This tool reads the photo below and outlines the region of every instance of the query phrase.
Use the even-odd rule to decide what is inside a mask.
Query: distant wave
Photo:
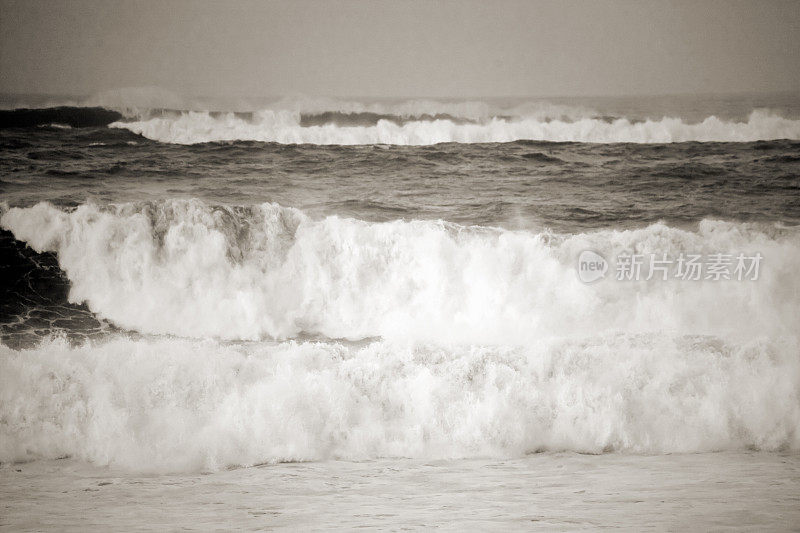
[[[282,110],[265,110],[253,113],[249,119],[230,113],[187,112],[174,116],[156,117],[140,120],[115,122],[112,127],[124,128],[155,141],[183,144],[244,140],[285,143],[336,144],[340,145],[371,144],[424,145],[449,142],[466,143],[489,143],[528,140],[566,142],[570,141],[598,143],[665,143],[695,141],[708,142],[745,142],[780,139],[800,140],[800,120],[792,120],[762,111],[753,111],[746,122],[727,122],[711,116],[698,123],[691,124],[677,118],[667,118],[637,122],[625,118],[589,117],[572,120],[519,117],[512,118],[494,117],[482,121],[460,120],[433,115],[426,119],[414,118],[393,119],[372,116],[364,125],[363,120],[343,120],[348,116],[339,114],[325,122],[310,119],[297,112]]]
[[[426,145],[441,143],[496,143],[522,140],[566,142],[613,143],[745,142],[783,139],[800,140],[800,120],[780,115],[791,111],[742,108],[735,119],[693,115],[692,121],[679,116],[653,115],[641,109],[630,116],[602,113],[577,105],[566,105],[537,100],[503,104],[495,102],[418,100],[361,102],[326,98],[287,98],[266,102],[215,102],[210,100],[184,99],[170,92],[151,88],[136,88],[103,93],[54,107],[0,111],[0,127],[28,127],[60,124],[75,127],[113,127],[126,129],[155,141],[182,144],[214,142],[254,141],[293,144],[347,145],[366,144]]]
[[[386,121],[401,125],[411,122],[428,122],[440,120],[447,120],[457,124],[474,123],[474,119],[460,118],[444,113],[438,113],[434,115],[424,114],[410,116],[404,115],[383,114],[370,112],[362,112],[350,113],[334,111],[327,111],[322,113],[306,114],[301,115],[299,125],[303,127],[332,125],[341,127],[374,126],[382,121]]]

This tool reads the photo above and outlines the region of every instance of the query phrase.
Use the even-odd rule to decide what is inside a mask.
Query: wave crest
[[[492,143],[528,140],[564,142],[617,143],[666,143],[696,141],[705,142],[745,142],[780,139],[800,140],[800,121],[773,115],[765,111],[753,111],[746,122],[728,122],[712,116],[699,123],[687,123],[677,118],[632,122],[624,118],[613,119],[586,117],[573,120],[526,117],[510,118],[494,117],[475,123],[431,117],[435,120],[390,120],[379,118],[374,125],[340,125],[333,123],[318,125],[303,125],[303,115],[295,111],[270,109],[253,113],[250,119],[231,113],[186,112],[171,116],[155,117],[137,121],[112,123],[112,127],[124,128],[153,140],[181,144],[244,140],[293,144],[334,144],[339,145],[372,144],[421,145],[452,142],[463,143]]]
[[[16,350],[0,344],[0,458],[2,462],[66,456],[143,471],[197,471],[277,461],[390,457],[514,457],[541,450],[606,451],[661,453],[753,448],[768,450],[800,450],[800,335],[797,331],[800,236],[796,229],[705,220],[693,232],[656,224],[636,230],[567,235],[464,226],[438,221],[372,223],[336,217],[313,219],[298,210],[271,204],[235,207],[173,200],[99,207],[90,203],[68,211],[43,202],[29,208],[3,208],[0,224],[38,251],[53,251],[70,282],[70,299],[123,327],[145,333],[203,337],[198,339],[114,333],[78,346],[48,338],[32,349]],[[764,256],[760,278],[750,282],[579,282],[573,261],[586,248],[602,253],[759,252]],[[316,336],[323,341],[270,340]]]
[[[374,223],[334,216],[314,220],[298,210],[271,204],[242,207],[212,206],[199,201],[172,200],[159,202],[114,205],[102,208],[89,203],[67,212],[44,202],[30,208],[9,208],[0,219],[0,224],[38,251],[54,251],[71,284],[70,301],[87,303],[91,310],[121,327],[146,333],[237,339],[292,338],[302,333],[335,338],[359,339],[376,337],[454,342],[526,343],[544,337],[590,335],[602,332],[671,331],[745,338],[767,335],[796,337],[800,302],[791,296],[799,288],[800,238],[798,231],[706,220],[694,232],[656,224],[636,230],[567,235],[464,226],[438,221],[401,221]],[[760,253],[764,256],[762,274],[756,282],[665,282],[627,283],[610,280],[594,285],[581,284],[574,269],[577,256],[587,248],[611,258],[631,249],[641,253]]]

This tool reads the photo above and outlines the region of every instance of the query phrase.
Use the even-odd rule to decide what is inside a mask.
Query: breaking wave
[[[610,230],[573,235],[516,231],[421,220],[374,223],[332,216],[316,220],[297,210],[270,204],[242,207],[214,206],[195,200],[172,200],[99,207],[89,203],[67,211],[44,202],[28,208],[5,209],[0,224],[37,251],[54,251],[71,284],[70,298],[123,328],[148,333],[241,340],[288,339],[304,333],[346,339],[383,338],[432,341],[524,343],[547,336],[570,336],[608,331],[637,332],[670,329],[678,332],[721,335],[796,335],[800,307],[797,272],[800,262],[800,233],[796,229],[706,220],[694,232],[658,224],[633,231]],[[628,249],[643,253],[761,253],[764,257],[764,274],[757,282],[675,282],[623,283],[610,280],[594,285],[581,284],[574,269],[577,255],[587,248],[611,258]]]
[[[167,201],[60,209],[44,202],[28,208],[2,208],[1,226],[38,251],[53,253],[70,284],[69,300],[84,303],[100,317],[145,336],[121,332],[77,345],[56,337],[21,351],[0,345],[0,462],[66,456],[143,471],[195,471],[279,461],[338,458],[519,456],[541,450],[660,452],[691,452],[754,447],[767,450],[800,449],[800,302],[799,298],[800,236],[795,228],[706,220],[690,231],[657,224],[634,230],[558,235],[417,220],[376,223],[336,217],[314,219],[297,210],[269,204],[244,207],[214,206],[198,201]],[[669,253],[760,252],[765,258],[757,281],[670,281],[581,283],[575,273],[574,258],[586,248],[610,257],[622,251]]]
[[[764,340],[735,345],[706,338],[655,335],[600,336],[590,340],[539,342],[526,347],[409,345],[378,341],[360,347],[337,343],[289,342],[278,344],[226,345],[211,341],[118,338],[74,348],[56,338],[30,350],[14,351],[0,345],[0,370],[5,380],[0,395],[0,461],[69,457],[141,471],[197,471],[281,461],[389,457],[455,458],[483,456],[512,457],[543,450],[646,452],[692,452],[755,447],[767,450],[800,448],[800,371],[796,345]]]
[[[155,141],[183,144],[244,140],[282,143],[351,145],[360,144],[426,145],[440,143],[492,143],[525,140],[565,142],[569,141],[597,143],[665,143],[695,141],[706,142],[745,142],[780,139],[800,140],[800,120],[792,120],[762,111],[753,111],[746,122],[728,122],[712,116],[698,123],[687,123],[677,117],[637,122],[624,118],[588,117],[572,120],[523,117],[493,117],[479,122],[457,120],[439,115],[427,116],[427,120],[416,118],[392,119],[372,116],[375,125],[366,125],[350,120],[331,121],[321,124],[312,121],[297,112],[284,110],[265,110],[252,113],[249,118],[230,113],[186,112],[171,116],[113,123],[112,127],[124,128]]]
[[[421,100],[364,102],[332,99],[299,97],[265,101],[219,101],[183,98],[168,91],[152,88],[132,88],[97,94],[82,100],[41,102],[42,109],[17,109],[0,111],[0,127],[29,127],[56,123],[79,127],[113,127],[126,129],[155,141],[182,144],[215,142],[256,141],[289,144],[352,145],[367,144],[422,145],[441,143],[498,143],[522,140],[564,142],[610,143],[737,142],[784,139],[800,140],[800,119],[779,104],[774,112],[766,100],[763,107],[740,109],[732,119],[714,115],[672,116],[668,110],[658,114],[638,112],[631,116],[600,113],[580,105],[568,105],[537,100],[513,103]]]

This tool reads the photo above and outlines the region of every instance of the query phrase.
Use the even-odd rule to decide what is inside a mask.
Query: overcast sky
[[[397,97],[408,96],[454,97],[664,94],[705,92],[756,92],[800,90],[800,1],[760,1],[586,1],[574,2],[458,1],[387,2],[299,1],[276,2],[128,1],[0,1],[0,92],[84,95],[121,87],[156,86],[186,95],[230,97],[308,95]]]

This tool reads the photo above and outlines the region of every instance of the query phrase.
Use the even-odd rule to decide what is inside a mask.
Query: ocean
[[[145,515],[152,528],[296,528],[475,529],[792,530],[800,520],[800,95],[456,100],[293,99],[223,102],[141,92],[109,93],[83,99],[5,96],[0,113],[0,529],[136,529]]]

